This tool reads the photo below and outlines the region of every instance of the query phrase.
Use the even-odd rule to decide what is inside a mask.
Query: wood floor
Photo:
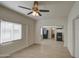
[[[10,56],[10,58],[71,58],[71,56],[68,51],[66,47],[63,46],[63,42],[58,42],[54,40],[49,39],[47,40],[42,40],[41,44],[33,45],[29,47],[15,53]]]

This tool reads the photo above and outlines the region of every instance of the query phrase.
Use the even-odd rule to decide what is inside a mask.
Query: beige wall
[[[72,8],[68,18],[68,48],[72,56],[74,56],[74,39],[75,41],[74,37],[73,33],[74,35],[73,30],[73,21],[78,15],[79,17],[79,2],[78,1],[74,3],[76,4],[73,5],[73,8]]]
[[[42,19],[38,21],[37,20],[36,27],[36,43],[40,43],[42,39],[41,38],[40,32],[41,33],[40,31],[42,30],[40,28],[44,26],[63,26],[64,28],[63,32],[64,30],[64,43],[65,41],[64,46],[68,45],[67,44],[67,19],[65,18],[54,18],[56,19],[52,18],[47,18],[49,19]]]
[[[15,41],[10,43],[11,44],[5,44],[7,45],[0,46],[0,55],[10,54],[20,49],[27,47],[32,44],[34,44],[35,40],[35,25],[36,21],[35,20],[24,16],[15,12],[1,6],[0,7],[0,19],[2,19],[8,21],[19,23],[21,23],[23,25],[22,32],[22,37],[23,35],[22,40]]]

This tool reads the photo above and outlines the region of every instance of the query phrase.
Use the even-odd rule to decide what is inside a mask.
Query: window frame
[[[16,39],[9,41],[1,43],[1,42],[0,43],[0,45],[4,45],[11,44],[16,41],[18,41],[22,39],[22,24],[21,23],[17,23],[4,20],[0,19],[0,41],[1,41],[1,21],[9,22],[10,23],[17,24],[21,26],[21,39]]]

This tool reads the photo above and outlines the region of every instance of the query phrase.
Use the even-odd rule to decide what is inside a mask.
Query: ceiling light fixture
[[[49,12],[49,10],[45,10],[39,9],[38,2],[39,1],[34,1],[33,6],[32,8],[28,8],[23,6],[19,6],[17,7],[23,8],[29,10],[30,10],[32,11],[26,14],[28,15],[32,14],[34,16],[42,16],[40,12]]]
[[[32,15],[35,16],[39,16],[39,14],[35,11],[33,11]]]

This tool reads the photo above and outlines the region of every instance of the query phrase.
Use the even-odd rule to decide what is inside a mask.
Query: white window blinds
[[[1,31],[0,36],[0,43],[3,43],[11,41],[18,40],[22,39],[22,25],[20,24],[10,22],[2,21],[0,23],[0,33]]]

